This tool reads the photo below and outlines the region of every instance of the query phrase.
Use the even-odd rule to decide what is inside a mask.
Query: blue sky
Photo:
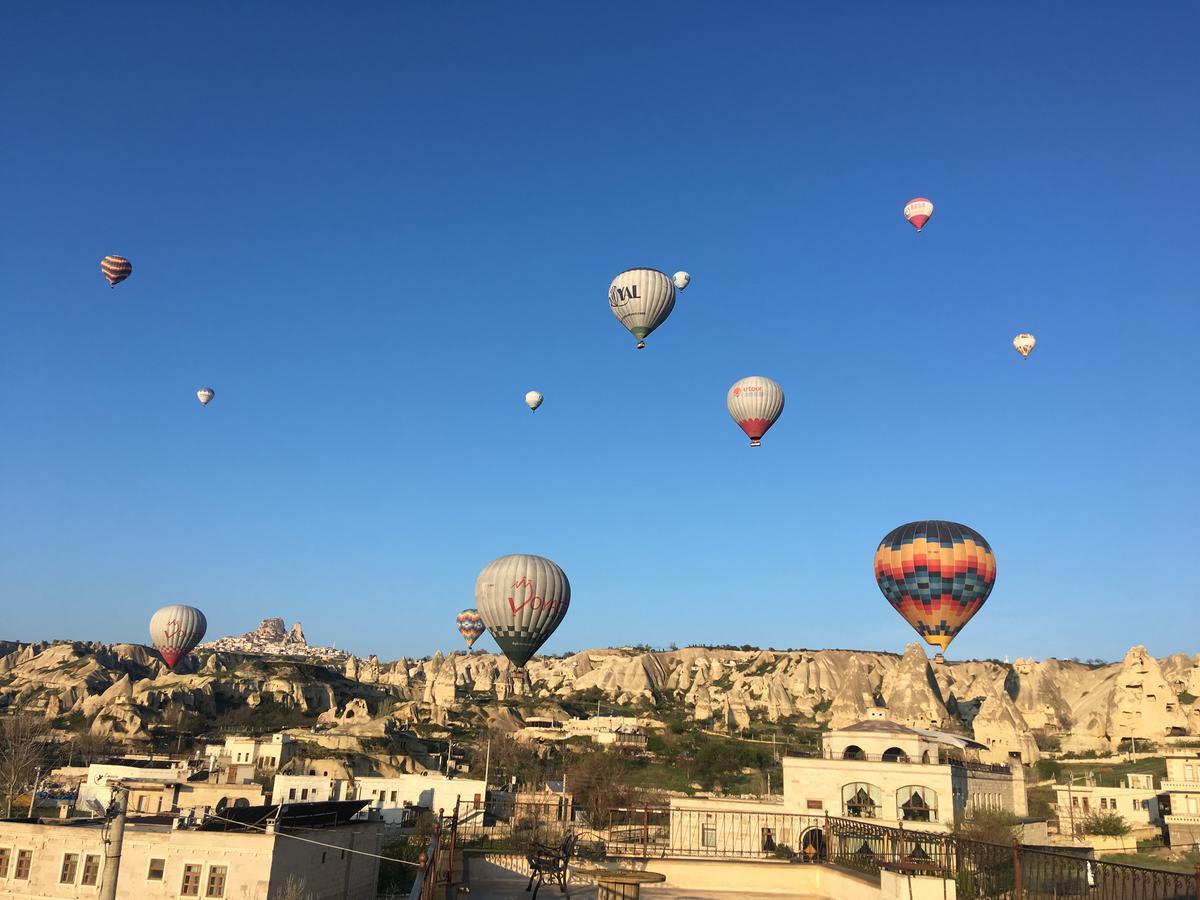
[[[393,657],[460,647],[453,625],[483,565],[504,552],[535,552],[559,561],[573,582],[572,608],[547,651],[636,642],[901,649],[916,636],[878,593],[870,563],[879,538],[916,517],[962,520],[990,539],[1000,571],[991,600],[951,648],[951,656],[1117,656],[1136,642],[1159,654],[1200,651],[1200,589],[1196,584],[1198,247],[1199,13],[1193,4],[992,7],[957,4],[358,4],[350,8],[264,3],[153,7],[26,4],[6,11],[0,66],[6,97],[0,351],[0,637],[145,641],[148,614],[167,601],[202,606],[214,635],[242,632],[269,614],[302,620],[312,641]],[[692,272],[693,283],[641,353],[607,308],[608,281],[635,264]],[[723,408],[727,386],[745,374],[766,374],[784,385],[788,406],[760,449],[752,451]],[[133,278],[110,291],[96,268],[106,252],[131,258]],[[899,214],[913,195],[933,198],[937,212],[921,236]],[[1024,364],[1009,341],[1028,329],[1040,343]],[[520,401],[530,387],[547,395],[535,416]],[[193,397],[204,384],[218,393],[206,410]]]

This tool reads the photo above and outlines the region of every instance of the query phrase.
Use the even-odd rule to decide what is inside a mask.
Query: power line
[[[276,830],[274,834],[284,837],[335,850],[408,865],[419,868],[419,863],[415,862],[354,849],[306,838],[282,831]],[[258,829],[264,833],[269,833],[267,827],[228,819],[214,814],[209,814],[209,818],[246,828]]]

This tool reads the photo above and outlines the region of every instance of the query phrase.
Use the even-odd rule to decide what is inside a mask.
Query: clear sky
[[[950,649],[951,656],[1118,656],[1137,642],[1159,654],[1200,651],[1198,440],[1200,12],[1195,4],[601,3],[18,5],[7,7],[0,39],[2,222],[0,307],[0,638],[145,640],[148,615],[167,601],[202,606],[213,636],[242,632],[270,614],[302,620],[311,641],[392,657],[460,648],[453,624],[484,564],[505,552],[535,552],[560,562],[574,585],[571,609],[547,651],[626,643],[717,643],[900,650],[916,637],[876,589],[871,556],[886,531],[913,518],[948,518],[972,525],[993,544],[1000,574],[989,602]],[[693,273],[692,285],[641,353],[610,312],[605,293],[615,273],[638,264]],[[787,410],[755,451],[723,408],[729,384],[751,373],[782,382]],[[111,291],[97,269],[108,252],[130,257],[134,276]],[[900,216],[915,195],[933,198],[937,212],[920,236]],[[1024,363],[1009,342],[1028,329],[1040,343]],[[535,416],[521,402],[530,387],[547,396]],[[193,396],[204,384],[217,390],[207,410]]]

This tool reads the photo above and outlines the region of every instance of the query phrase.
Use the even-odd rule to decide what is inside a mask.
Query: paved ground
[[[470,895],[462,894],[463,900],[530,900],[532,892],[526,893],[527,878],[514,872],[488,865],[476,865],[472,873],[472,865],[468,863],[466,877],[470,886]],[[647,900],[732,900],[737,897],[752,900],[780,900],[780,894],[752,893],[734,890],[695,890],[651,885],[642,888],[641,897]],[[596,886],[573,880],[568,885],[569,900],[595,900]],[[542,886],[538,894],[538,900],[560,900],[564,897],[556,884]],[[807,900],[803,895],[788,895],[796,900]]]

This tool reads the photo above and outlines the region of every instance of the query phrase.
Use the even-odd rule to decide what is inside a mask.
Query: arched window
[[[929,764],[931,761],[929,751],[925,750],[922,754],[921,760],[922,764]]]
[[[898,789],[896,793],[897,805],[897,818],[907,821],[938,822],[937,807],[937,795],[935,791],[926,787],[918,785],[910,785]]]
[[[865,760],[866,756],[863,750],[856,745],[849,745],[844,749],[842,757],[843,759],[852,760]]]
[[[843,808],[843,814],[852,817],[877,818],[879,809],[881,805],[881,792],[877,786],[866,783],[852,783],[844,786],[842,790]]]
[[[884,762],[908,762],[908,755],[904,750],[898,747],[891,747],[884,751],[882,758]]]

